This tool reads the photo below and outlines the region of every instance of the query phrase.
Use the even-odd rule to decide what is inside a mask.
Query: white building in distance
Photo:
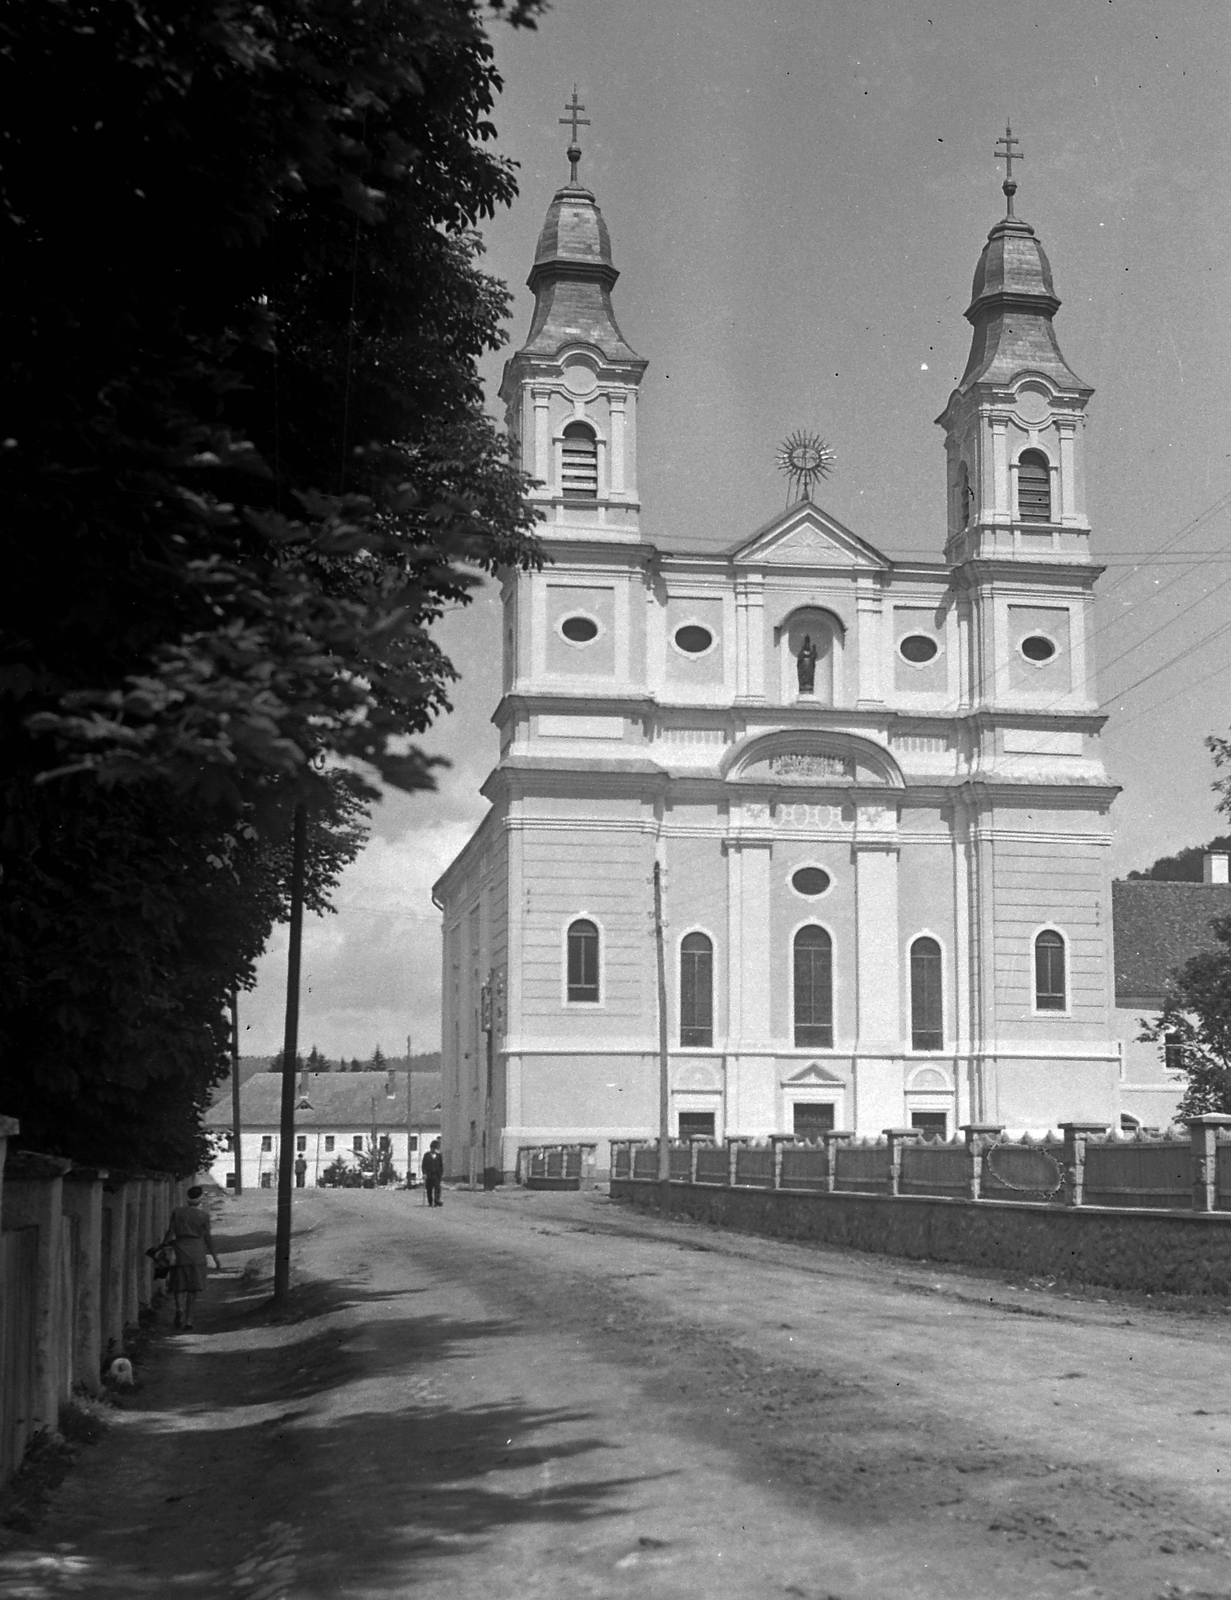
[[[343,1072],[298,1074],[295,1102],[295,1160],[304,1164],[294,1177],[298,1187],[316,1187],[323,1172],[337,1160],[356,1167],[360,1154],[370,1150],[373,1135],[389,1149],[399,1180],[419,1182],[422,1153],[441,1130],[439,1073]],[[260,1072],[248,1079],[240,1090],[242,1177],[244,1188],[276,1187],[280,1144],[281,1072]],[[231,1097],[228,1091],[206,1114],[203,1126],[219,1140],[209,1176],[222,1188],[234,1187],[235,1164],[233,1154]]]

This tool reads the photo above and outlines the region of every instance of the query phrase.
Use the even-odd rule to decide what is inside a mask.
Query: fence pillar
[[[1087,1141],[1091,1135],[1102,1135],[1108,1131],[1109,1124],[1098,1122],[1074,1122],[1059,1123],[1064,1139],[1063,1163],[1064,1171],[1064,1203],[1069,1207],[1081,1206],[1084,1202],[1084,1171]]]
[[[136,1327],[139,1323],[140,1293],[140,1252],[144,1247],[141,1243],[140,1214],[141,1210],[141,1184],[134,1178],[124,1183],[125,1226],[124,1238],[123,1327]]]
[[[979,1200],[981,1192],[982,1166],[985,1152],[1003,1133],[1003,1125],[972,1123],[961,1126],[961,1130],[965,1137],[969,1161],[968,1184],[968,1197],[972,1200]]]
[[[890,1195],[895,1196],[899,1195],[902,1155],[902,1147],[909,1142],[918,1142],[922,1136],[919,1130],[912,1128],[888,1128],[881,1131],[888,1142]]]
[[[62,1319],[65,1313],[60,1287],[64,1174],[72,1167],[68,1160],[22,1151],[8,1157],[4,1193],[4,1229],[36,1228],[38,1233],[33,1302],[29,1315],[33,1360],[33,1384],[24,1438],[26,1442],[40,1429],[56,1429],[63,1374],[68,1351]]]
[[[1193,1190],[1193,1211],[1210,1212],[1217,1209],[1217,1135],[1220,1128],[1231,1128],[1231,1115],[1209,1113],[1186,1119],[1191,1139]]]
[[[125,1182],[114,1179],[104,1186],[102,1198],[104,1246],[100,1274],[100,1332],[101,1346],[100,1363],[121,1353],[123,1340],[126,1259],[126,1215]]]
[[[826,1192],[834,1192],[836,1179],[836,1159],[839,1147],[842,1143],[853,1139],[854,1135],[851,1131],[824,1130],[821,1135],[826,1153]]]
[[[690,1146],[689,1177],[689,1184],[695,1186],[697,1180],[697,1170],[699,1146],[698,1142],[694,1140]]]
[[[736,1185],[738,1153],[741,1142],[733,1140],[728,1142],[728,1164],[727,1185],[733,1189]]]
[[[783,1158],[783,1141],[776,1139],[773,1143],[773,1162],[772,1187],[775,1191],[780,1189]]]
[[[103,1185],[108,1173],[97,1169],[76,1169],[66,1178],[62,1198],[63,1213],[78,1218],[76,1260],[73,1264],[73,1276],[76,1286],[73,1327],[70,1334],[73,1352],[73,1377],[91,1393],[98,1393],[102,1346],[102,1233]]]

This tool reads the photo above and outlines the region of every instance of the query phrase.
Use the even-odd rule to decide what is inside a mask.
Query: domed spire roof
[[[615,319],[609,295],[619,275],[612,261],[610,235],[593,193],[578,182],[578,167],[583,153],[577,143],[577,126],[589,124],[580,116],[575,88],[569,117],[559,120],[572,126],[572,142],[567,150],[571,180],[554,195],[542,228],[527,283],[537,300],[525,354],[553,357],[564,345],[580,343],[595,347],[611,360],[639,360],[622,336]]]
[[[528,286],[536,292],[538,283],[554,269],[556,275],[566,269],[589,269],[610,288],[619,276],[612,263],[610,239],[607,227],[592,192],[579,185],[570,184],[557,191],[549,208],[539,238]]]
[[[1032,227],[1013,213],[1017,184],[1012,175],[1012,162],[1023,158],[1011,150],[1017,142],[1007,128],[1001,158],[1007,161],[1007,174],[1002,187],[1007,201],[1007,215],[991,229],[974,274],[971,303],[964,315],[975,329],[968,363],[958,388],[964,391],[976,382],[1000,385],[1010,383],[1026,369],[1043,373],[1061,389],[1088,391],[1088,386],[1073,372],[1060,351],[1052,321],[1061,303],[1055,292],[1049,260]]]

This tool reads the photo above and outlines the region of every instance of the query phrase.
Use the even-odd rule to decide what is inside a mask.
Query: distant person
[[[440,1151],[440,1140],[435,1138],[423,1158],[421,1167],[428,1206],[438,1206],[442,1205],[441,1194],[441,1187],[443,1172],[443,1158]]]
[[[212,1256],[215,1268],[221,1272],[221,1264],[212,1242],[209,1214],[202,1203],[203,1190],[199,1185],[187,1189],[187,1204],[174,1208],[163,1243],[174,1246],[175,1260],[169,1275],[175,1306],[174,1327],[191,1331],[194,1306],[197,1296],[205,1290],[207,1283],[207,1255]]]

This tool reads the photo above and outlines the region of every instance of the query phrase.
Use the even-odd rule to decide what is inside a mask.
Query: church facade
[[[612,1138],[654,1136],[659,1124],[659,1010],[654,879],[661,879],[671,1133],[729,1137],[919,1126],[952,1135],[967,1121],[1038,1130],[1067,1119],[1119,1120],[1120,1054],[1111,1023],[1109,813],[1115,794],[1101,763],[1088,622],[1096,578],[1083,493],[1083,422],[1092,391],[1064,362],[1052,323],[1059,305],[1042,245],[1013,210],[991,230],[974,275],[970,361],[941,418],[947,461],[947,536],[940,560],[891,560],[805,496],[755,530],[733,530],[727,549],[662,549],[640,524],[637,488],[637,395],[646,363],[626,345],[611,307],[616,274],[604,219],[575,171],[547,213],[529,280],[536,302],[529,338],[507,365],[501,393],[523,467],[536,478],[550,565],[504,580],[500,760],[483,788],[491,810],[434,891],[444,911],[443,1123],[447,1173],[513,1174],[521,1145],[593,1143],[601,1174]]]

